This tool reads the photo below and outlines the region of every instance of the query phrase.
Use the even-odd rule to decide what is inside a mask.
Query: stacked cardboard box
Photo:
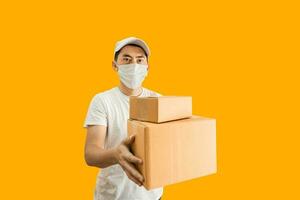
[[[197,116],[192,115],[192,97],[163,96],[159,97],[130,97],[130,118],[128,121],[128,135],[135,135],[135,140],[131,148],[133,154],[142,159],[144,163],[136,166],[145,179],[144,187],[149,190],[155,188],[184,181],[211,174],[216,173],[217,168],[216,157],[216,123],[215,119]]]

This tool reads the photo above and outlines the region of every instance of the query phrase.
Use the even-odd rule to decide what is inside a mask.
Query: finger
[[[131,137],[130,135],[129,144],[127,145],[131,145],[134,141],[135,139],[135,135],[132,135]]]
[[[135,167],[135,166],[130,163],[126,161],[124,161],[121,163],[130,174],[136,178],[141,182],[145,181],[144,180],[143,176],[140,173]]]
[[[130,135],[132,136],[128,137],[124,140],[124,144],[128,146],[132,144],[135,138],[135,135]]]
[[[144,182],[144,180],[143,176],[137,169],[133,164],[129,163],[128,164],[130,167],[130,171],[128,172],[132,173],[130,174],[139,180],[140,182]]]
[[[130,162],[133,163],[138,164],[142,164],[142,159],[139,158],[135,156],[131,153],[127,153],[129,154],[126,154],[125,159]]]
[[[136,183],[137,185],[141,186],[142,184],[143,183],[138,180],[138,179],[131,175],[131,173],[125,170],[125,172],[129,179]]]
[[[128,170],[127,172],[127,169],[121,165],[122,168],[128,177],[128,178],[134,182],[138,185],[141,186],[142,184],[140,181],[133,176],[131,174]]]

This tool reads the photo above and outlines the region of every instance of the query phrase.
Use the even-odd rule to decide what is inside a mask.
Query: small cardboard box
[[[185,118],[192,117],[192,97],[188,96],[161,96],[159,97],[130,97],[130,119],[134,119],[137,120],[158,123],[175,120]]]
[[[203,176],[215,173],[217,169],[216,156],[216,123],[215,119],[196,116],[190,118],[157,124],[128,119],[128,135],[135,135],[135,140],[131,147],[133,154],[143,160],[143,164],[137,165],[137,168],[143,175],[145,179],[144,187],[149,190],[155,188],[168,185]]]

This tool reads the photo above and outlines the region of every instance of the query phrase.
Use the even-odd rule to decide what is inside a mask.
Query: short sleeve
[[[107,113],[103,101],[99,95],[95,95],[92,100],[89,106],[86,117],[83,127],[85,127],[85,128],[89,125],[103,125],[107,126]]]
[[[149,96],[158,97],[163,96],[163,95],[157,92],[151,91],[151,95]]]
[[[156,92],[157,97],[164,96],[161,94]]]

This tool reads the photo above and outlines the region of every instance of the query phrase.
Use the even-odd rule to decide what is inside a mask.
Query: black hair
[[[134,44],[128,44],[126,45],[120,49],[120,50],[116,52],[114,57],[114,61],[117,61],[118,57],[120,53],[120,52],[122,49],[123,48],[128,45],[133,46],[140,47],[144,52],[146,56],[147,60],[148,60],[148,56],[146,52],[141,46]]]

